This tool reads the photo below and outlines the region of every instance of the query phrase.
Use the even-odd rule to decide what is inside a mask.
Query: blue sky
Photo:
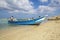
[[[36,8],[37,8],[41,5],[43,5],[48,6],[48,4],[52,1],[50,0],[46,1],[48,2],[42,2],[39,0],[31,0],[29,1],[33,2],[33,6]]]
[[[8,17],[13,16],[19,18],[28,18],[42,16],[46,15],[51,16],[60,15],[60,0],[0,0],[0,18],[10,18]]]

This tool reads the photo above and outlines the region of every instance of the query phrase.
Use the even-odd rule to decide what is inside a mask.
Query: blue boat
[[[22,21],[24,20],[21,21],[17,19],[17,21],[12,21],[8,20],[9,25],[10,24],[14,24],[23,25],[32,25],[39,24],[45,20],[47,18],[45,17],[42,17],[38,18],[30,20],[26,20]]]

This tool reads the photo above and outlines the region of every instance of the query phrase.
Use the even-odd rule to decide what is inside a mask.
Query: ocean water
[[[0,29],[2,29],[8,27],[8,22],[7,21],[9,20],[5,19],[0,19]]]
[[[0,19],[0,30],[3,29],[10,28],[8,27],[13,27],[22,26],[20,25],[16,25],[8,24],[8,19]]]

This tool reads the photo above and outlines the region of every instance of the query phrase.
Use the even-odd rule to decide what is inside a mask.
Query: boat
[[[25,25],[34,25],[39,24],[45,20],[47,18],[45,17],[42,17],[38,18],[30,20],[22,20],[22,21],[17,19],[16,21],[12,21],[8,20],[9,25],[10,24],[14,24]]]

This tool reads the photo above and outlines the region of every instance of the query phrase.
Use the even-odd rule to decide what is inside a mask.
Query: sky
[[[0,18],[10,18],[8,17],[13,16],[17,18],[28,18],[41,16],[48,15],[49,16],[53,16],[60,15],[60,0],[0,0]]]

